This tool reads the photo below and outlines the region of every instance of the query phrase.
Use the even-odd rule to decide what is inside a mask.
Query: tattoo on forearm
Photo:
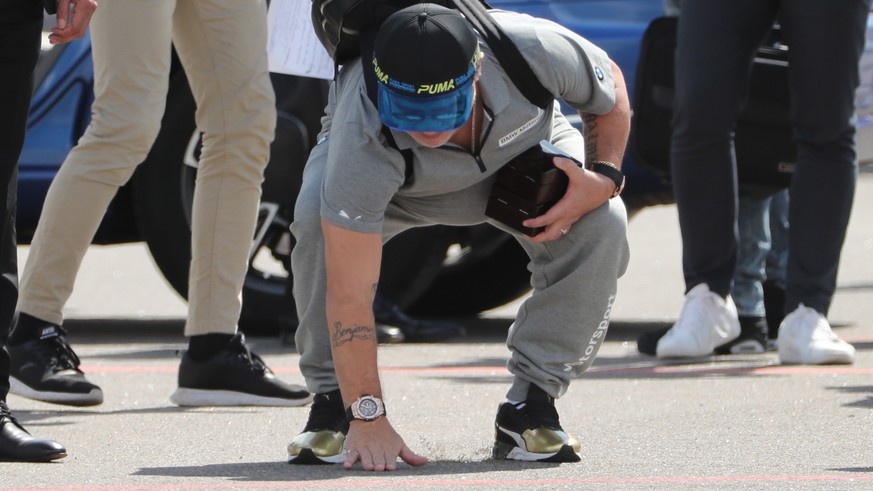
[[[333,326],[332,338],[333,346],[338,347],[356,340],[366,340],[371,341],[375,339],[375,329],[371,326],[366,326],[354,325],[350,327],[344,327],[341,322],[335,322]]]
[[[582,118],[584,126],[584,134],[586,158],[589,162],[597,159],[597,139],[598,137],[596,120],[598,116],[591,114],[585,114]]]

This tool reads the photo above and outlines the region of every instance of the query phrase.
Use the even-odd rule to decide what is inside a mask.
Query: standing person
[[[204,139],[196,180],[192,216],[192,255],[188,295],[189,309],[184,335],[190,336],[189,347],[180,364],[177,389],[170,400],[182,406],[223,405],[306,405],[312,398],[304,388],[281,382],[255,353],[251,352],[236,329],[241,307],[241,291],[247,269],[263,177],[276,122],[275,98],[267,69],[265,0],[110,0],[93,18],[91,33],[95,93],[91,123],[52,181],[23,272],[19,304],[20,317],[8,340],[12,364],[12,391],[19,395],[57,404],[92,405],[103,402],[102,389],[86,379],[62,329],[63,308],[71,293],[79,266],[112,198],[146,156],[159,131],[168,88],[172,41],[188,77],[197,106],[196,121]]]
[[[533,295],[524,302],[506,340],[512,354],[507,366],[515,378],[496,417],[495,458],[557,462],[579,461],[580,443],[561,428],[554,400],[566,393],[571,379],[589,368],[605,335],[619,277],[624,273],[629,258],[626,209],[618,197],[624,180],[619,167],[629,134],[629,104],[621,72],[605,53],[579,36],[551,22],[511,12],[495,11],[493,17],[518,47],[543,85],[579,111],[585,122],[585,136],[571,126],[554,103],[544,110],[529,102],[513,84],[489,49],[459,12],[425,2],[394,13],[379,29],[374,56],[345,65],[332,86],[321,136],[308,161],[291,228],[298,242],[292,254],[294,293],[301,322],[296,335],[301,371],[315,397],[307,424],[288,446],[289,463],[343,463],[350,469],[358,460],[366,470],[394,470],[398,457],[415,466],[428,461],[408,448],[387,419],[378,369],[373,308],[383,242],[407,228],[437,224],[470,225],[488,222],[513,235],[531,256]],[[545,138],[586,164],[586,169],[563,157],[551,160],[570,179],[563,198],[543,216],[525,221],[524,226],[546,228],[532,238],[485,217],[486,204],[498,170]],[[378,109],[367,96],[364,70],[378,78]],[[383,139],[382,124],[389,128],[398,147],[394,148]],[[412,151],[410,178],[400,148]]]
[[[33,73],[40,51],[43,23],[43,4],[41,0],[5,0],[0,25],[0,100],[0,202],[5,206],[0,215],[0,460],[15,461],[49,461],[66,457],[66,449],[56,441],[33,438],[13,416],[6,403],[6,397],[9,391],[10,361],[6,345],[10,327],[13,321],[18,293],[17,270],[17,245],[15,224],[17,196],[17,175],[18,159],[23,145],[27,119],[33,87]],[[70,16],[72,0],[59,0],[57,22],[49,38],[52,44],[71,41],[84,35],[97,5],[96,0],[80,0],[75,3],[74,14]]]
[[[789,47],[790,121],[799,156],[790,189],[788,255],[786,273],[785,318],[780,326],[777,343],[781,363],[825,364],[854,362],[855,349],[834,334],[826,318],[835,289],[840,254],[848,223],[857,175],[855,146],[854,93],[859,81],[858,63],[864,47],[866,23],[871,0],[800,0],[789,2],[774,0],[741,0],[730,2],[683,0],[679,18],[671,167],[683,241],[683,264],[687,293],[679,320],[657,344],[658,357],[689,357],[710,354],[714,348],[737,337],[740,332],[736,308],[729,295],[737,259],[737,181],[731,133],[746,93],[754,53],[775,21],[781,23],[784,41]]]

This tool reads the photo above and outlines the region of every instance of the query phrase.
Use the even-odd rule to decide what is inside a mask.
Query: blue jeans
[[[788,206],[788,191],[784,190],[771,196],[740,196],[737,221],[739,236],[737,262],[731,294],[736,304],[739,315],[745,317],[765,317],[765,309],[763,291],[763,281],[768,280],[784,281],[787,261]]]

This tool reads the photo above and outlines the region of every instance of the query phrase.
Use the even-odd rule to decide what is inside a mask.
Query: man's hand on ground
[[[362,421],[352,421],[346,440],[347,451],[344,467],[350,470],[356,462],[360,461],[364,470],[375,471],[395,470],[398,457],[408,464],[415,466],[423,465],[428,462],[428,458],[418,455],[408,448],[399,434],[395,431],[385,416],[370,422]]]

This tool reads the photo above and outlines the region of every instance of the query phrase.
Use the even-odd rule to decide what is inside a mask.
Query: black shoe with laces
[[[14,417],[4,401],[0,399],[0,461],[37,462],[45,462],[62,458],[67,455],[66,450],[60,443],[50,440],[33,438]]]
[[[377,324],[398,328],[406,342],[423,343],[441,342],[456,338],[466,336],[466,329],[461,325],[453,322],[436,320],[428,320],[413,318],[401,310],[399,306],[377,293],[374,303],[374,316]],[[380,338],[380,343],[384,342]]]
[[[41,330],[39,339],[32,339],[19,344],[9,344],[7,348],[11,359],[10,392],[17,395],[45,402],[75,406],[87,406],[98,405],[103,402],[103,394],[101,388],[87,380],[83,372],[79,370],[80,360],[66,341],[65,337],[66,333],[62,326],[48,325]]]
[[[299,406],[307,404],[312,400],[311,394],[304,387],[286,383],[278,379],[260,357],[249,350],[242,334],[238,332],[218,353],[203,361],[194,360],[187,351],[183,356],[178,373],[178,387],[171,397],[171,402],[180,406]]]
[[[557,411],[554,405],[554,399],[537,386],[531,383],[526,401],[516,404],[505,402],[499,406],[495,424],[496,439],[492,452],[492,458],[499,459],[542,462],[577,462],[581,460],[581,446],[577,440],[562,429]]]
[[[342,463],[345,459],[343,449],[349,426],[340,392],[338,389],[330,392],[315,395],[307,422],[302,432],[294,437],[287,447],[289,463],[306,465],[329,464]]]

